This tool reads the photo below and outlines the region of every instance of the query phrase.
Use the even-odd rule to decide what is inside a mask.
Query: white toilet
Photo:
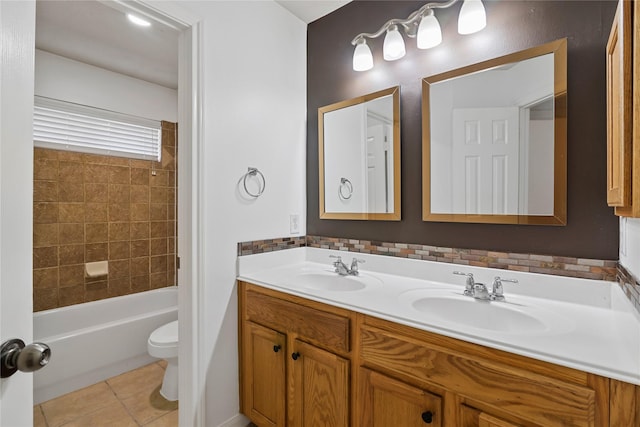
[[[151,333],[148,340],[148,353],[152,356],[157,358],[166,359],[167,365],[160,393],[164,398],[170,401],[174,401],[178,400],[178,321],[176,320],[160,327]]]

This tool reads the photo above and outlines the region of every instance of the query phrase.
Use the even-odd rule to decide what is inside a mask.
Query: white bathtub
[[[177,319],[177,287],[169,287],[135,294],[34,313],[34,341],[40,341],[49,345],[52,351],[51,360],[47,366],[34,374],[34,405],[42,402],[98,382],[157,360],[147,354],[147,340],[151,332],[159,326]]]

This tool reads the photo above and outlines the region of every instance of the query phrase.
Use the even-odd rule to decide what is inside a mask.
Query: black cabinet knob
[[[274,345],[273,347],[273,351],[277,353],[281,348],[281,345],[277,344],[279,345]]]
[[[291,356],[293,360],[297,360],[300,356],[300,353],[298,352],[293,352]]]
[[[423,421],[428,424],[432,423],[433,419],[433,413],[430,411],[425,411],[427,412],[423,412],[421,415]]]

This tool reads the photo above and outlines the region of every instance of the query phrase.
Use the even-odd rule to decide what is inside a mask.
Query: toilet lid
[[[158,346],[164,346],[173,345],[177,344],[178,340],[178,322],[177,320],[162,326],[158,328],[151,334],[149,338],[149,342],[153,345]]]

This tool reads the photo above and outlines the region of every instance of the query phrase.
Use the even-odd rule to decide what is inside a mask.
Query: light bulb
[[[486,27],[486,15],[484,7],[481,0],[464,0],[460,12],[458,20],[458,33],[463,35],[475,33]]]
[[[420,49],[426,49],[434,47],[441,43],[442,39],[441,27],[432,10],[428,10],[430,12],[421,19],[417,34],[417,47]]]
[[[373,62],[372,53],[369,47],[366,43],[366,39],[358,39],[354,52],[353,59],[353,71],[365,71],[373,68]]]
[[[406,53],[404,41],[400,33],[399,33],[397,25],[393,25],[388,28],[384,41],[383,46],[383,58],[388,61],[396,60],[402,58]]]

